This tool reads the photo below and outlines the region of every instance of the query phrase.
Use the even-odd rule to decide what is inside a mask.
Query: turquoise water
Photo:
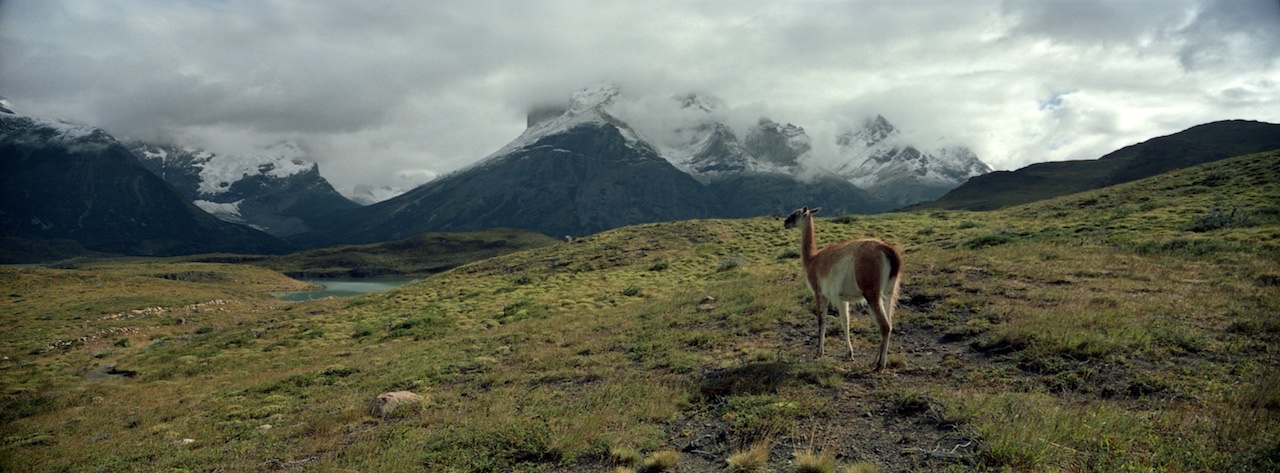
[[[419,279],[411,278],[323,278],[321,279],[300,279],[304,282],[320,285],[325,288],[316,291],[296,292],[282,294],[279,298],[289,301],[303,301],[331,297],[348,297],[375,292],[385,291],[399,286],[418,281]]]

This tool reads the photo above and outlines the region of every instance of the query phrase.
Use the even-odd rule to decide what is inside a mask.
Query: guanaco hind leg
[[[838,307],[843,330],[848,350],[849,359],[851,360],[855,359],[854,350],[851,341],[851,334],[850,330],[851,318],[851,305],[849,301],[843,300],[838,303]]]
[[[892,325],[891,314],[885,309],[885,301],[878,297],[868,297],[868,307],[875,317],[880,329],[881,339],[880,349],[877,357],[876,366],[877,371],[883,370],[886,366],[887,362],[887,355],[890,337],[892,332]]]

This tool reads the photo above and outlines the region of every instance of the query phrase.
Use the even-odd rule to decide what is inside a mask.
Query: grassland
[[[426,276],[447,270],[469,262],[556,243],[555,239],[535,232],[513,229],[491,229],[482,231],[451,233],[424,233],[396,241],[359,245],[346,245],[302,251],[286,255],[250,255],[218,254],[173,258],[177,261],[251,264],[268,268],[296,278]]]
[[[0,471],[1276,471],[1280,458],[1280,153],[1243,157],[1123,185],[995,212],[932,211],[821,219],[819,241],[873,235],[898,244],[908,263],[887,374],[870,371],[878,334],[865,316],[854,323],[857,360],[845,360],[834,350],[816,360],[811,298],[798,275],[798,236],[771,218],[693,221],[634,226],[468,264],[393,291],[354,298],[284,304],[268,296],[294,283],[272,271],[245,265],[143,262],[64,269],[0,268],[0,395]],[[380,393],[401,390],[422,394],[426,401],[385,417],[370,415],[369,404]]]

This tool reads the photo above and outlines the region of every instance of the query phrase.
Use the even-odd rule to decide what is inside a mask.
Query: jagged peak
[[[759,129],[767,129],[780,134],[789,138],[804,136],[807,138],[804,128],[790,123],[782,123],[776,122],[766,117],[761,117],[758,122]]]
[[[15,115],[17,114],[12,110],[12,106],[10,102],[4,97],[0,97],[0,113],[10,114]]]
[[[693,93],[689,93],[684,95],[677,95],[672,98],[681,103],[681,108],[699,110],[708,113],[713,113],[719,110],[723,110],[725,106],[724,102],[718,98],[702,94]]]
[[[837,136],[837,144],[843,147],[859,146],[864,147],[871,147],[883,142],[899,134],[898,130],[886,119],[881,115],[877,114],[876,116],[865,120],[860,128],[853,130],[849,130]]]
[[[873,118],[868,118],[864,123],[864,129],[884,130],[888,132],[896,131],[896,128],[882,115],[878,114]]]
[[[576,115],[586,113],[590,111],[604,111],[603,109],[612,103],[619,95],[621,91],[620,87],[615,84],[607,83],[592,87],[583,88],[571,94],[568,110],[567,112]]]

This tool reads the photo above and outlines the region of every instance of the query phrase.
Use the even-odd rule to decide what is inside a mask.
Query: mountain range
[[[1238,120],[1210,123],[1120,149],[1097,160],[1035,164],[1013,172],[994,172],[962,146],[928,150],[907,143],[900,132],[880,115],[817,145],[802,127],[761,117],[749,123],[730,119],[723,103],[701,95],[674,96],[670,105],[683,113],[681,120],[656,126],[626,107],[616,86],[581,90],[562,106],[542,106],[529,113],[526,130],[512,142],[470,166],[388,199],[388,191],[369,189],[375,203],[363,207],[337,193],[298,145],[286,141],[256,154],[228,154],[176,146],[136,143],[125,146],[100,128],[20,115],[0,99],[0,168],[4,186],[0,193],[0,260],[7,262],[39,261],[86,253],[165,255],[218,252],[277,253],[295,249],[396,240],[427,232],[458,232],[503,227],[530,230],[553,236],[580,236],[628,225],[661,221],[781,214],[801,205],[824,207],[832,215],[888,211],[915,202],[910,208],[989,209],[1102,187],[1222,158],[1280,148],[1280,125]],[[817,156],[815,149],[836,150],[836,158]]]
[[[656,127],[628,115],[624,97],[615,85],[580,90],[563,106],[538,107],[528,115],[526,130],[515,140],[479,162],[393,198],[362,208],[334,212],[315,231],[290,238],[305,246],[383,241],[428,231],[467,231],[506,225],[554,235],[584,235],[631,224],[683,219],[738,217],[784,213],[800,205],[822,206],[834,214],[879,212],[938,196],[973,176],[991,169],[962,147],[933,154],[902,143],[895,129],[881,116],[848,133],[842,148],[846,166],[832,170],[817,164],[809,136],[798,126],[761,117],[754,125],[736,130],[727,123],[723,102],[694,94],[673,97],[672,105],[684,114],[678,126]],[[876,192],[868,192],[851,181],[855,177]]]
[[[0,260],[8,262],[40,261],[89,252],[159,256],[196,253],[229,252],[279,253],[289,248],[282,241],[254,229],[220,221],[179,196],[165,181],[145,169],[128,149],[101,129],[16,114],[8,105],[0,102],[0,229]]]

